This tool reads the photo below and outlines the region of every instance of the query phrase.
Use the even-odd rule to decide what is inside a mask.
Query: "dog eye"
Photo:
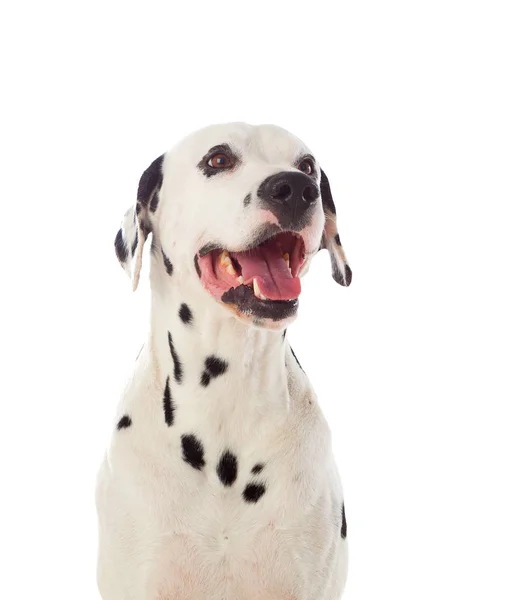
[[[303,159],[299,164],[297,168],[303,172],[308,175],[311,175],[314,171],[314,167],[313,162],[309,159]]]
[[[229,156],[223,153],[214,154],[209,160],[207,164],[211,167],[217,169],[224,169],[231,168],[234,163],[233,159]]]

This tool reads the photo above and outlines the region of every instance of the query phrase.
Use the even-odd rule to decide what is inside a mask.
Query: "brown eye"
[[[208,165],[213,168],[218,169],[223,169],[230,168],[233,164],[233,160],[227,155],[223,153],[217,153],[211,157],[208,161]]]
[[[311,175],[314,171],[314,167],[313,162],[309,159],[304,159],[299,163],[298,168],[300,170],[304,173],[308,175]]]

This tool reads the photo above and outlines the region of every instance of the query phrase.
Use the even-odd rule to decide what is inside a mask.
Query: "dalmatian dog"
[[[331,450],[330,432],[308,379],[291,348],[285,331],[297,314],[302,279],[314,255],[324,247],[330,254],[334,280],[346,287],[352,278],[340,241],[329,181],[313,154],[298,138],[276,126],[236,124],[214,125],[189,136],[150,164],[140,179],[135,205],[126,213],[115,240],[116,255],[137,288],[145,242],[151,235],[150,264],[151,309],[149,334],[117,409],[111,442],[99,472],[96,493],[99,529],[98,585],[103,600],[340,600],[347,572],[346,523],[342,488]]]

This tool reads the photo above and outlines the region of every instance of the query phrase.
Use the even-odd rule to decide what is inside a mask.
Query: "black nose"
[[[319,195],[318,187],[312,178],[305,174],[300,172],[287,171],[270,176],[261,183],[258,190],[258,196],[263,206],[272,212],[278,218],[280,225],[286,228],[300,229],[306,225],[309,214],[308,209],[316,203]]]

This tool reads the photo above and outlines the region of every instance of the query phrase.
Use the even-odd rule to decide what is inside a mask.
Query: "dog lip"
[[[202,258],[203,257],[213,251],[216,250],[220,249],[221,247],[214,243],[207,243],[197,252],[198,256]]]
[[[246,251],[256,247],[278,234],[284,232],[278,225],[270,224],[263,227],[254,236],[252,242],[245,246],[238,248],[227,247],[223,244],[219,244],[215,242],[210,242],[203,245],[197,252],[197,256],[201,258],[215,250],[225,249],[229,251],[237,252]]]
[[[234,305],[240,313],[250,316],[278,321],[286,319],[294,316],[298,308],[299,302],[298,298],[290,300],[261,300],[255,296],[251,287],[243,284],[237,287],[232,287],[222,295],[221,300],[224,304]]]
[[[293,318],[296,314],[299,305],[298,298],[301,290],[298,274],[306,260],[305,240],[300,233],[291,228],[283,229],[272,224],[267,224],[248,238],[250,242],[241,246],[233,246],[223,247],[214,241],[205,243],[195,255],[196,270],[204,288],[217,301],[232,308],[238,314],[254,318],[265,318],[277,321]],[[253,258],[265,256],[280,262],[283,257],[289,269],[288,273],[280,266],[274,270],[284,279],[288,279],[287,285],[281,280],[281,289],[275,282],[274,275],[270,272],[266,274],[267,280],[261,279],[256,280],[255,275],[262,275],[264,271],[254,272]],[[278,247],[280,256],[275,252]],[[268,290],[271,280],[273,285]],[[265,244],[269,245],[264,249]]]
[[[258,246],[279,234],[285,231],[278,225],[271,224],[267,226],[261,231],[257,234],[252,242],[242,250],[245,251],[250,250]]]
[[[299,232],[291,229],[284,229],[277,225],[271,224],[257,233],[251,242],[245,246],[239,248],[227,247],[214,242],[207,243],[201,247],[197,253],[198,258],[202,258],[208,254],[216,250],[226,250],[230,252],[244,252],[255,248],[282,233],[290,233],[300,238],[305,248],[304,240]]]

